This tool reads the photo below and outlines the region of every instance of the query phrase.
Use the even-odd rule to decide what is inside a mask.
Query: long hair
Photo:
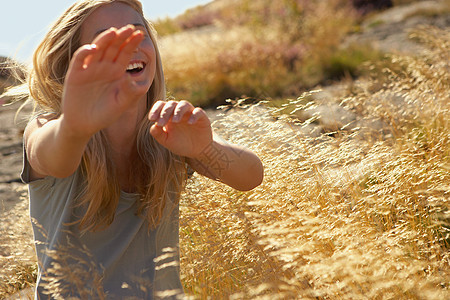
[[[160,54],[157,46],[156,35],[152,26],[145,18],[143,14],[142,4],[137,0],[81,0],[72,5],[53,25],[35,52],[33,58],[33,67],[28,77],[29,94],[41,112],[51,112],[59,116],[61,112],[61,102],[64,82],[70,61],[74,53],[80,46],[81,26],[88,16],[97,8],[103,5],[115,2],[121,2],[130,6],[140,14],[152,41],[155,47],[156,55],[156,72],[154,80],[147,94],[147,112],[156,100],[165,99],[166,90]],[[138,161],[130,162],[133,167],[132,173],[140,196],[140,201],[137,212],[148,219],[150,228],[155,228],[160,221],[167,201],[172,193],[176,193],[177,200],[182,188],[185,175],[183,159],[175,155],[155,141],[149,132],[151,123],[145,116],[137,129],[136,146],[136,156]],[[108,150],[108,141],[101,130],[93,136],[88,144],[80,166],[85,182],[84,188],[77,199],[77,203],[86,208],[85,214],[79,221],[80,228],[84,231],[89,230],[94,231],[108,226],[113,220],[120,195],[120,189],[115,168]]]

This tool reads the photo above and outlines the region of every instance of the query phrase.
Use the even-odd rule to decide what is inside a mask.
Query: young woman
[[[24,182],[29,183],[30,207],[39,265],[39,272],[36,292],[37,298],[68,297],[121,299],[130,297],[150,299],[163,295],[173,297],[184,294],[179,275],[178,236],[178,200],[188,166],[199,173],[240,190],[249,190],[259,185],[263,177],[263,167],[258,157],[247,149],[221,141],[213,135],[209,119],[203,110],[185,101],[165,101],[165,86],[160,56],[151,26],[144,18],[141,3],[136,0],[83,0],[75,3],[54,24],[34,54],[33,66],[28,81],[30,97],[39,109],[29,123],[24,134],[24,167],[22,175]]]

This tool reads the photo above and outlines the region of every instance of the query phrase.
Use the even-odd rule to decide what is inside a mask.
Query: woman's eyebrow
[[[96,37],[103,32],[111,28],[112,27],[108,28],[107,28],[99,30],[96,32],[95,33],[93,37],[94,38]],[[145,25],[141,23],[133,23],[132,25],[136,27],[141,26],[139,27],[144,27],[145,29]]]

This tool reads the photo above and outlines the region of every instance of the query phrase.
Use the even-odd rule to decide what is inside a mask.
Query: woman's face
[[[145,85],[149,89],[154,79],[156,70],[156,58],[155,47],[145,26],[140,14],[127,4],[116,2],[117,3],[106,4],[99,7],[85,20],[81,27],[81,45],[92,43],[96,36],[102,32],[112,27],[119,28],[131,24],[146,34],[145,38],[135,52],[127,67],[127,71],[138,85]]]

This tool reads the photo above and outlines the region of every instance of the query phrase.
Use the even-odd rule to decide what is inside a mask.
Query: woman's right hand
[[[139,100],[147,92],[148,87],[137,85],[126,71],[128,64],[137,48],[144,38],[144,33],[135,29],[132,24],[118,29],[112,28],[98,35],[91,45],[84,45],[75,52],[69,66],[64,85],[61,120],[66,130],[70,131],[73,135],[81,137],[89,137],[106,127],[120,117],[122,113]]]

